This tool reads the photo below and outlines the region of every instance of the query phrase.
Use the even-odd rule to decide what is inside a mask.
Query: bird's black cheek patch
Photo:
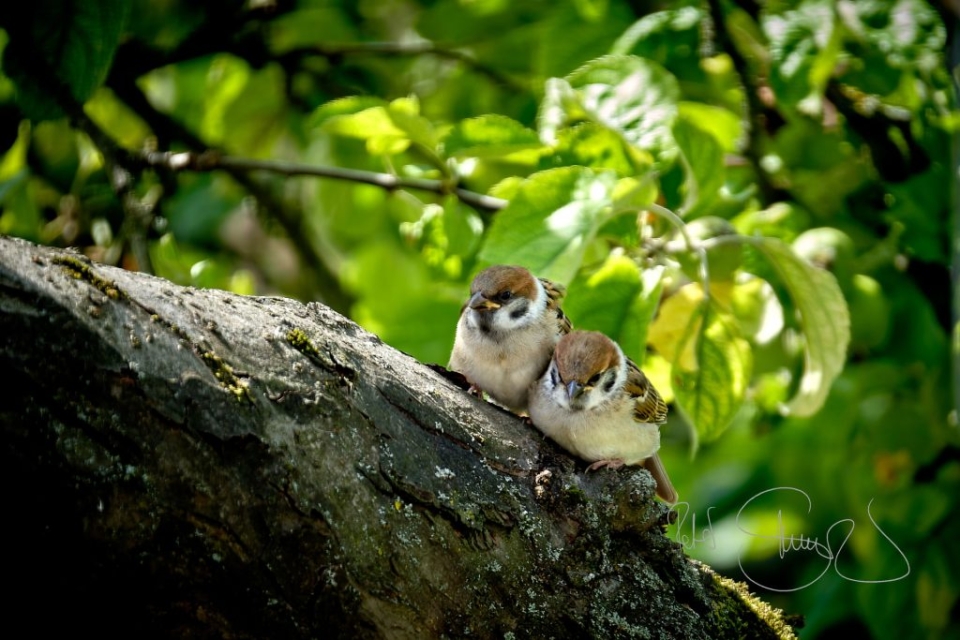
[[[489,334],[492,330],[492,313],[486,312],[488,313],[478,313],[478,326],[481,331],[485,334]]]
[[[511,319],[516,320],[520,318],[527,313],[529,306],[528,302],[524,302],[517,305],[509,314]]]
[[[606,394],[611,392],[616,381],[614,377],[610,377],[603,385],[603,389]]]

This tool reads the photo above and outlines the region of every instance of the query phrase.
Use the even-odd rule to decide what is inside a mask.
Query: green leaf
[[[387,107],[387,112],[394,124],[406,134],[410,140],[425,150],[434,152],[438,144],[438,139],[431,122],[420,115],[419,99],[415,96],[393,100]]]
[[[772,61],[771,85],[782,104],[788,107],[801,106],[801,110],[810,113],[818,113],[823,87],[830,74],[824,75],[824,69],[833,70],[841,51],[842,27],[836,18],[835,3],[830,0],[806,0],[779,14],[772,12],[765,14],[762,26],[770,42],[770,54]]]
[[[443,142],[444,154],[453,157],[478,157],[505,156],[521,151],[542,148],[541,143],[535,131],[525,127],[520,123],[506,116],[490,114],[464,120],[456,124],[447,135]]]
[[[369,153],[376,155],[393,155],[404,152],[409,146],[411,142],[405,131],[396,125],[386,107],[379,106],[363,110],[355,114],[335,116],[325,121],[322,126],[322,130],[339,135],[365,140]]]
[[[327,6],[312,6],[279,13],[266,23],[268,43],[272,53],[281,54],[302,47],[311,47],[317,45],[317,34],[322,32],[325,42],[349,42],[357,40],[361,37],[355,24],[353,24],[347,7]]]
[[[850,339],[850,318],[846,303],[836,279],[831,273],[813,266],[802,259],[784,242],[774,238],[750,237],[745,239],[765,256],[789,293],[799,313],[804,337],[804,372],[795,395],[781,410],[785,414],[800,417],[810,416],[822,407],[833,381],[842,372]]]
[[[698,102],[682,101],[678,103],[678,113],[680,118],[713,136],[726,154],[736,152],[743,133],[743,126],[740,117],[728,109]]]
[[[336,113],[340,109],[349,109],[353,106],[363,104],[362,100],[340,105],[314,113],[313,122],[319,122],[322,130],[339,135],[364,140],[370,153],[376,155],[395,155],[407,150],[412,143],[419,145],[422,150],[432,155],[437,145],[437,138],[432,125],[428,120],[419,115],[419,104],[417,98],[400,98],[386,105],[375,106],[352,113]]]
[[[683,217],[691,217],[701,213],[715,201],[724,182],[725,171],[722,147],[712,134],[700,128],[686,116],[681,116],[673,123],[673,134],[681,153],[682,162],[686,175],[684,190]]]
[[[10,179],[0,183],[0,234],[7,234],[39,242],[42,238],[42,233],[44,221],[43,216],[36,202],[31,198],[28,182],[28,174],[27,170],[22,170]]]
[[[700,26],[703,18],[701,10],[693,5],[673,10],[658,11],[645,16],[633,24],[612,46],[611,54],[633,54],[659,60],[677,56],[678,42],[687,50],[696,48],[698,44]]]
[[[352,115],[373,108],[386,106],[386,102],[379,98],[371,96],[350,96],[328,102],[315,109],[310,118],[309,127],[320,128],[329,120],[341,116]]]
[[[541,139],[550,144],[556,144],[560,130],[582,121],[596,122],[619,134],[628,144],[654,158],[674,149],[670,129],[676,115],[679,87],[675,77],[658,64],[635,56],[610,55],[588,63],[563,80],[555,78],[548,81],[541,107],[539,124]]]
[[[568,167],[540,172],[523,181],[509,204],[495,216],[480,254],[480,259],[492,263],[507,263],[524,265],[538,275],[564,283],[569,282],[580,267],[584,251],[609,215],[616,181],[613,172],[598,173],[582,167]]]
[[[563,303],[564,310],[570,318],[575,319],[575,329],[601,331],[619,344],[627,356],[641,365],[645,354],[646,331],[657,305],[662,287],[661,278],[664,268],[656,267],[642,274],[636,262],[622,254],[611,254],[600,268],[590,275],[576,278],[570,285]]]
[[[685,342],[693,341],[694,367],[684,367],[680,355],[674,360],[672,385],[677,403],[694,427],[697,443],[715,440],[727,429],[743,403],[752,371],[752,355],[747,342],[740,337],[733,322],[726,318],[712,305],[708,305],[693,317],[688,325],[691,329],[686,337]],[[685,345],[678,350],[678,354],[683,354],[686,349]],[[697,324],[698,316],[704,319]]]
[[[36,121],[63,117],[58,94],[64,87],[77,103],[84,103],[105,80],[129,13],[130,3],[123,0],[37,0],[21,5],[0,18],[0,25],[11,37],[3,57],[3,70],[16,84],[19,103],[25,115]]]
[[[242,195],[234,189],[229,181],[215,174],[196,175],[189,183],[184,185],[169,201],[170,207],[168,217],[169,228],[177,240],[194,246],[207,247],[215,246],[222,226],[232,212],[239,206]]]
[[[222,145],[226,136],[235,136],[236,132],[232,126],[229,131],[226,123],[239,121],[235,119],[227,119],[223,117],[230,106],[244,92],[251,75],[250,67],[241,59],[228,55],[218,55],[213,58],[208,76],[208,82],[204,95],[203,116],[200,133],[211,144]],[[264,87],[260,87],[261,90],[253,95],[247,95],[250,100],[260,100],[274,92],[263,91]]]
[[[555,152],[541,161],[543,168],[577,165],[598,169],[611,169],[621,176],[633,176],[646,170],[653,164],[650,155],[638,151],[626,143],[620,135],[598,123],[584,122],[558,131]]]
[[[659,191],[654,175],[650,174],[645,176],[633,178],[634,177],[623,178],[618,181],[614,191],[614,207],[616,212],[631,211],[635,214],[652,203],[656,202]]]

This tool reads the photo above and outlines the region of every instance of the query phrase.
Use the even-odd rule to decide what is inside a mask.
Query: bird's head
[[[618,345],[602,333],[586,331],[575,331],[562,337],[556,346],[553,357],[548,369],[549,382],[554,388],[554,395],[561,404],[575,410],[589,409],[597,406],[612,398],[622,389],[626,376],[625,358]]]
[[[527,269],[517,266],[495,265],[481,271],[473,280],[470,288],[471,296],[464,307],[463,312],[471,315],[473,321],[479,329],[485,333],[505,331],[529,324],[542,312],[546,302],[546,296],[540,283]]]

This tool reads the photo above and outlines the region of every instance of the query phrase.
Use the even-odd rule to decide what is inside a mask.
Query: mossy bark
[[[92,264],[77,255],[0,237],[0,366],[7,374],[0,400],[3,481],[8,541],[7,584],[16,586],[7,621],[58,631],[96,631],[101,637],[366,638],[513,637],[768,638],[793,636],[776,613],[692,561],[662,531],[669,511],[655,499],[652,478],[641,468],[589,473],[516,417],[467,394],[440,373],[391,348],[352,322],[322,306],[179,287],[157,278]]]

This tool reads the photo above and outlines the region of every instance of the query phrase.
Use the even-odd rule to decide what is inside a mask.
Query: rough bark
[[[0,426],[7,547],[7,626],[60,631],[96,631],[100,637],[349,638],[518,637],[766,638],[793,637],[778,613],[690,559],[662,532],[669,510],[656,500],[648,472],[629,468],[588,473],[520,419],[469,395],[449,380],[323,306],[180,287],[161,279],[93,264],[76,254],[0,237],[0,367],[6,374],[0,401]]]

